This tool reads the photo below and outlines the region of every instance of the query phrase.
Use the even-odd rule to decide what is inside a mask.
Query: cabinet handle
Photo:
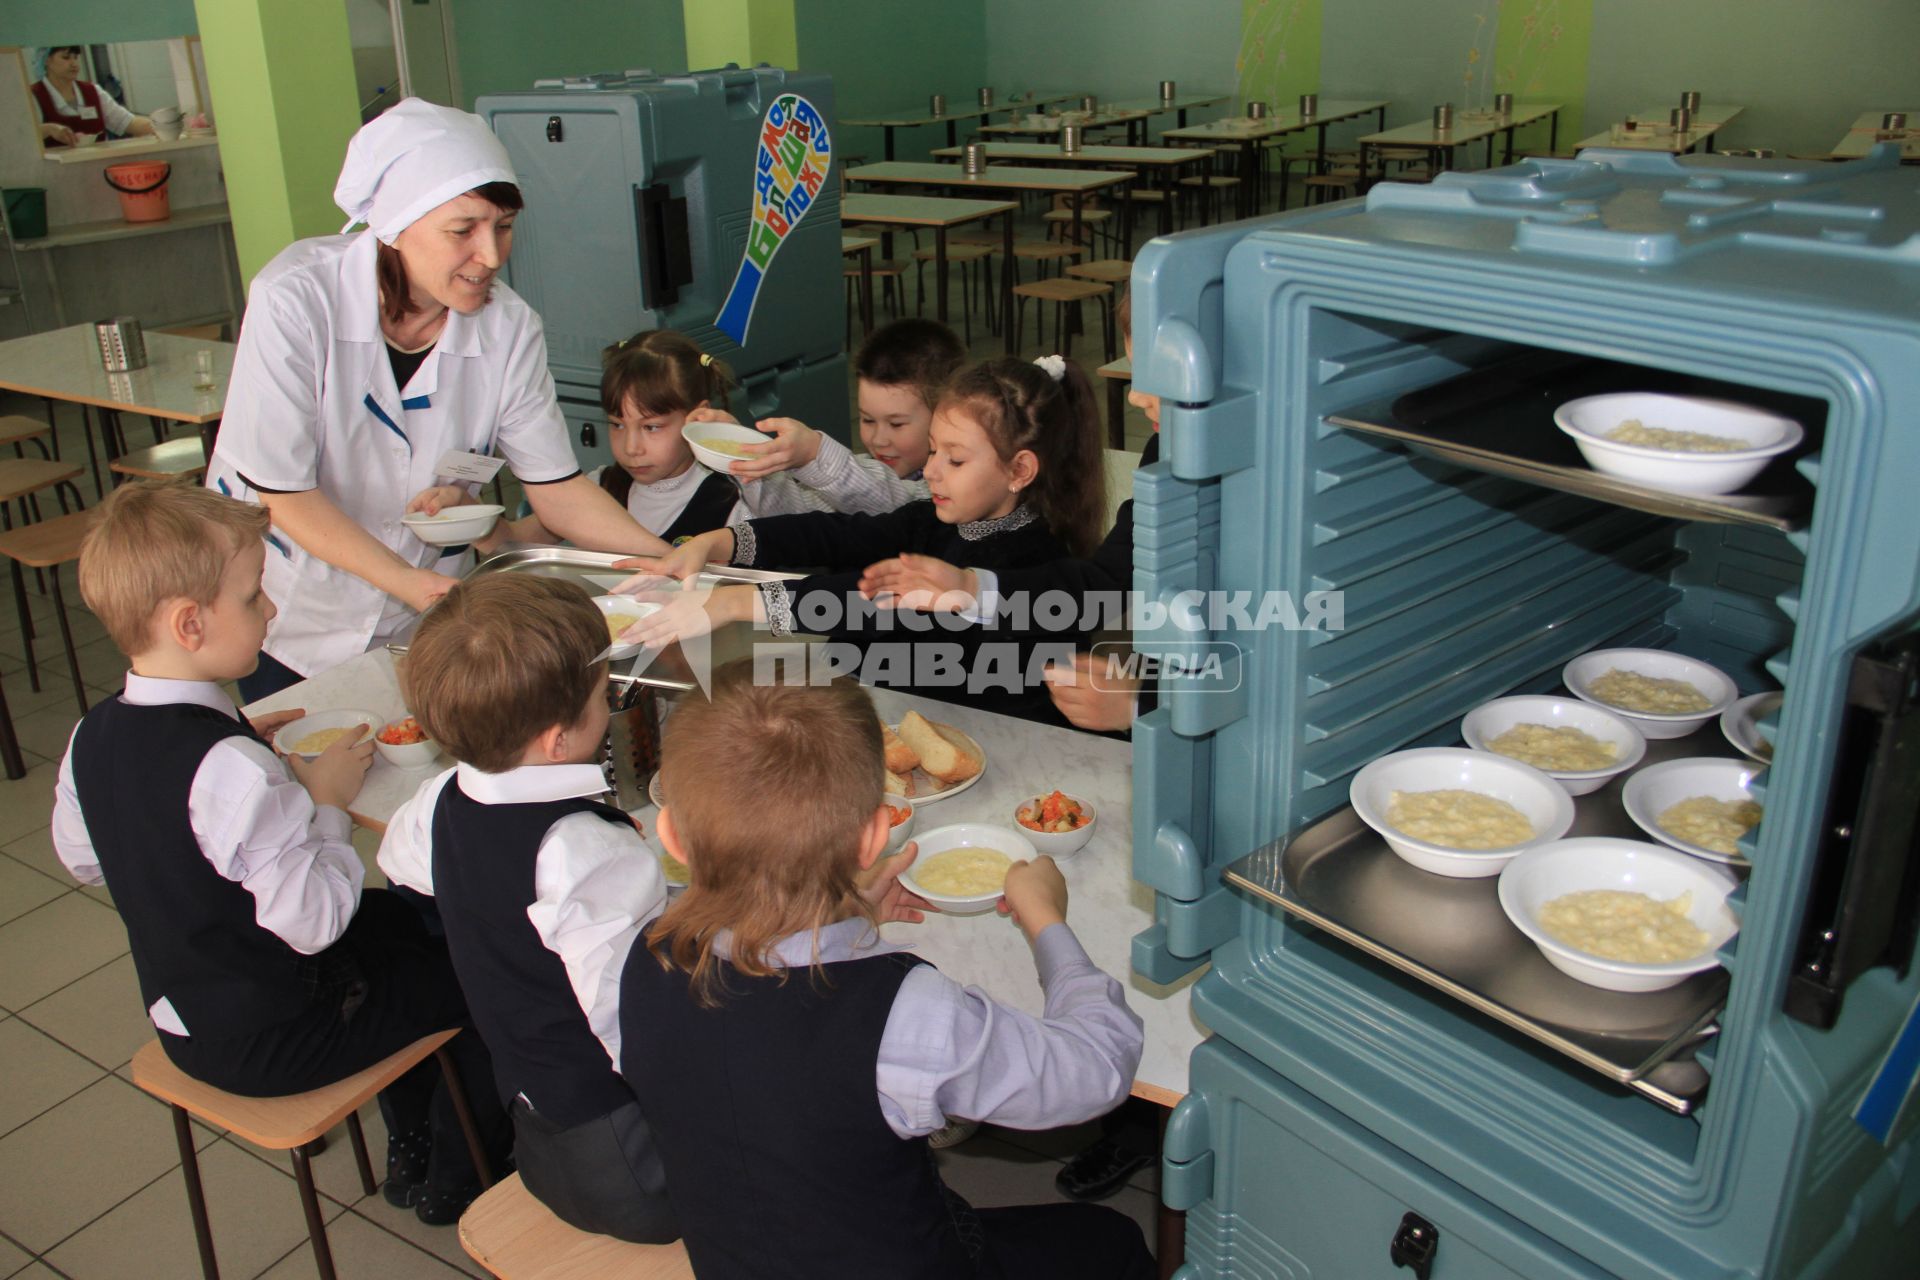
[[[1433,1263],[1439,1245],[1439,1233],[1433,1225],[1411,1211],[1404,1215],[1390,1245],[1390,1259],[1396,1268],[1412,1269],[1417,1280],[1430,1280]]]

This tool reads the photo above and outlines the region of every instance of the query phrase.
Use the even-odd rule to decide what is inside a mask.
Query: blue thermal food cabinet
[[[1136,631],[1136,643],[1192,657],[1209,645],[1229,655],[1222,669],[1189,662],[1135,727],[1134,872],[1156,890],[1156,924],[1135,941],[1135,968],[1164,983],[1210,960],[1193,1005],[1209,1029],[1164,1142],[1163,1198],[1188,1214],[1186,1279],[1898,1277],[1919,1274],[1920,1166],[1910,1094],[1920,1050],[1914,953],[1920,726],[1920,176],[1889,153],[1839,165],[1602,151],[1375,189],[1361,200],[1153,240],[1134,268],[1135,374],[1162,402],[1163,460],[1135,481],[1135,590],[1166,604],[1185,591],[1337,593],[1339,626]],[[1742,839],[1737,934],[1711,970],[1668,992],[1632,996],[1542,979],[1536,990],[1498,989],[1537,956],[1492,901],[1494,881],[1446,881],[1398,861],[1351,815],[1347,785],[1361,765],[1399,748],[1458,744],[1462,714],[1495,696],[1558,691],[1563,663],[1603,647],[1665,647],[1715,664],[1747,694],[1781,690],[1784,702],[1760,722],[1773,758],[1753,788],[1765,818]],[[1554,423],[1554,407],[1584,394],[1631,388],[1711,395],[1775,408],[1802,423],[1807,439],[1737,496],[1696,500],[1596,478]],[[1680,753],[1728,754],[1711,721]]]
[[[767,107],[784,94],[799,93],[829,122],[835,115],[830,77],[761,66],[664,75],[639,72],[546,82],[540,88],[482,96],[475,106],[509,151],[527,204],[507,270],[508,282],[542,316],[557,393],[583,462],[593,466],[610,460],[599,393],[601,349],[644,328],[673,328],[731,366],[744,386],[733,397],[737,417],[791,416],[845,440],[849,429],[838,175],[823,186],[768,267],[744,347],[714,324],[740,265],[752,225],[756,155]]]

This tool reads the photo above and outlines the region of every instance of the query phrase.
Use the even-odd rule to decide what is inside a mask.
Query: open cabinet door
[[[410,96],[461,109],[470,109],[462,96],[453,33],[452,0],[390,0],[395,52],[399,71],[399,97]]]

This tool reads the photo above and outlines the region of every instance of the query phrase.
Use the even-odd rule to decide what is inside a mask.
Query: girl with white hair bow
[[[279,610],[268,631],[260,670],[240,685],[244,698],[258,698],[397,637],[473,563],[468,548],[429,546],[401,522],[410,511],[434,509],[493,458],[512,466],[543,526],[584,548],[657,555],[665,546],[580,472],[547,368],[543,327],[534,312],[499,280],[522,201],[506,151],[479,116],[409,98],[360,130],[350,143],[334,197],[349,219],[343,235],[298,241],[275,257],[253,280],[208,485],[267,506],[274,517],[264,584]]]

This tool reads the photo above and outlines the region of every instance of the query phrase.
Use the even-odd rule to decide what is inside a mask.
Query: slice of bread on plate
[[[950,727],[929,722],[917,712],[909,711],[902,719],[898,732],[902,740],[919,755],[921,769],[932,777],[949,784],[965,781],[979,774],[984,763],[976,751]]]
[[[885,794],[912,798],[914,792],[914,786],[910,773],[887,770],[885,774],[884,785]]]
[[[919,755],[913,748],[905,743],[893,729],[882,723],[885,768],[891,773],[906,774],[920,765]]]

